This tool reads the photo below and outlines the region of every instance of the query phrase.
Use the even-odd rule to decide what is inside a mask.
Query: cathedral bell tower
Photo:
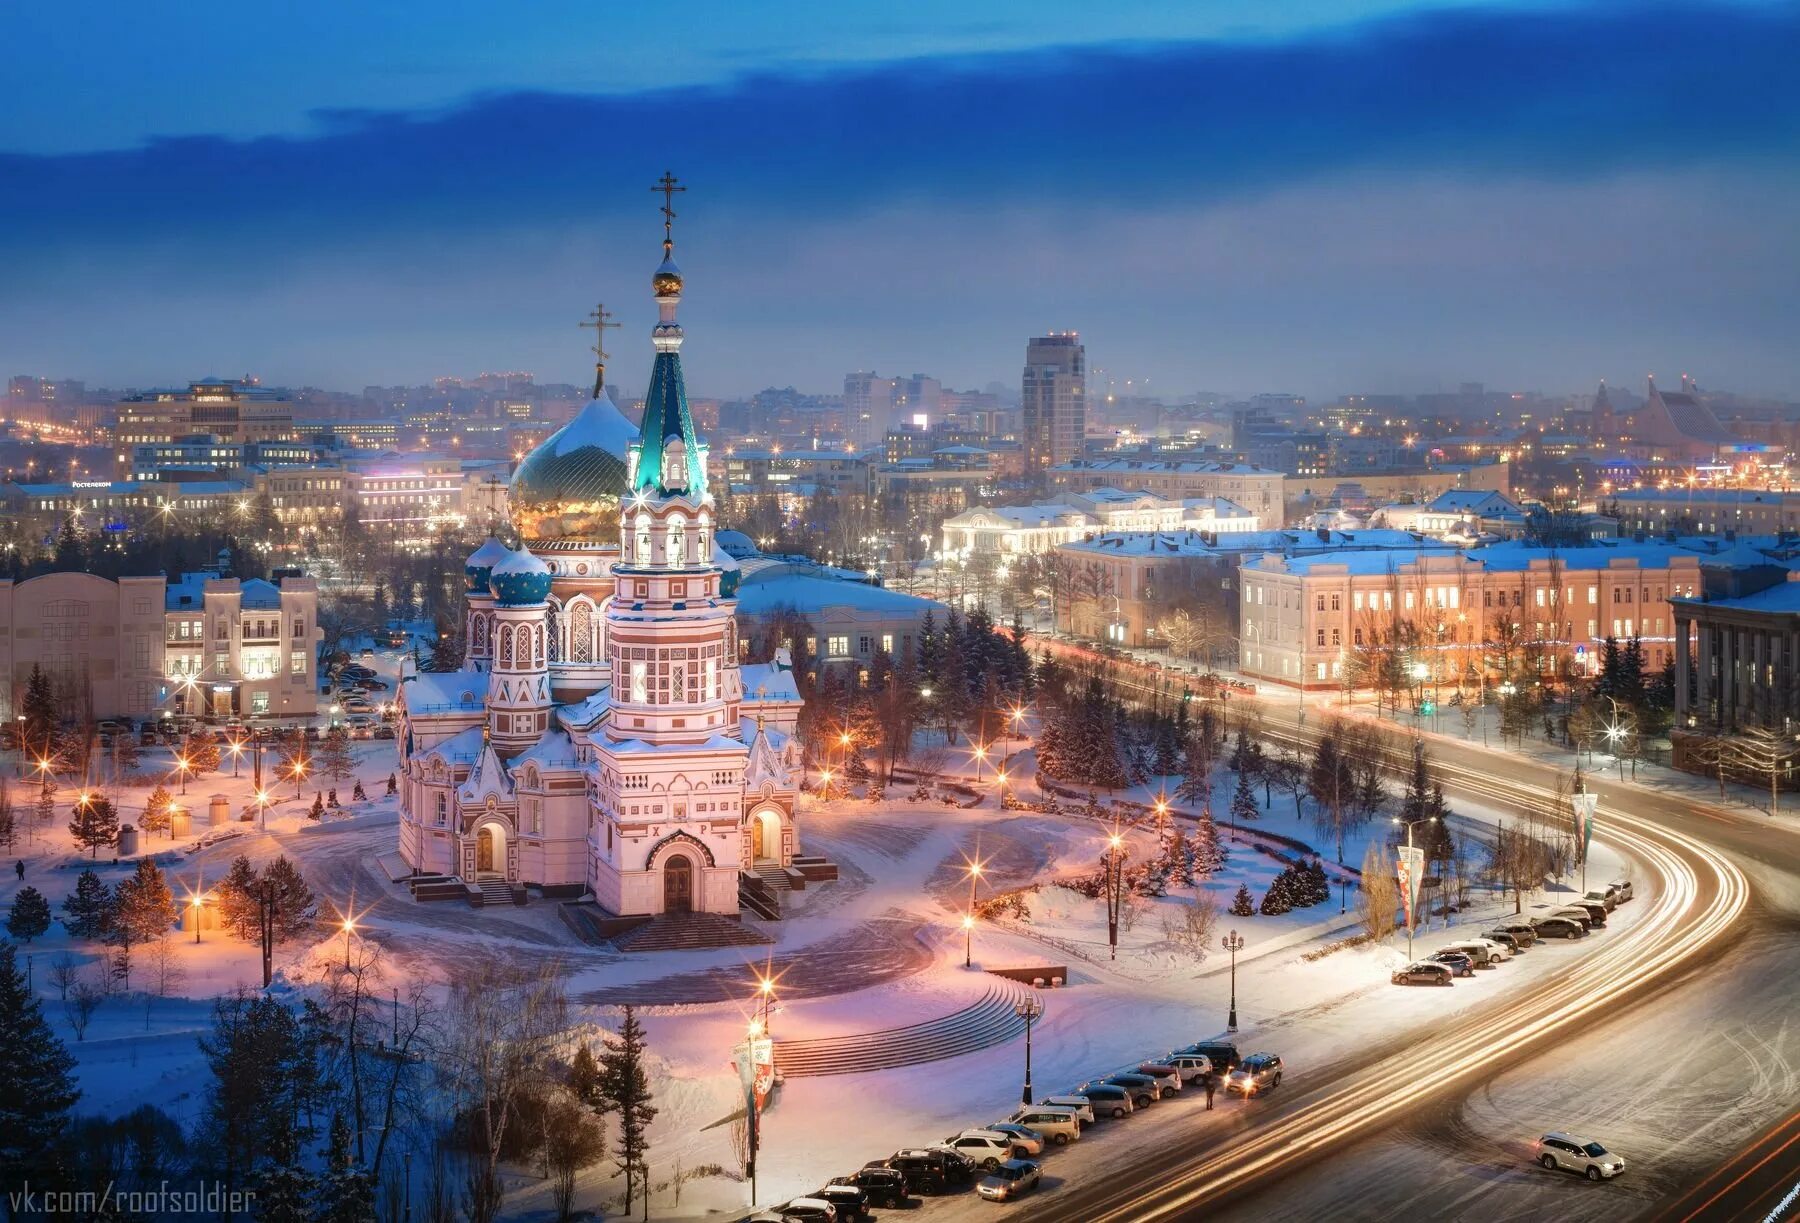
[[[493,565],[489,585],[494,599],[490,640],[491,660],[486,704],[488,737],[501,758],[509,759],[536,742],[548,728],[551,703],[547,661],[547,613],[552,577],[545,563],[529,553],[517,550]]]

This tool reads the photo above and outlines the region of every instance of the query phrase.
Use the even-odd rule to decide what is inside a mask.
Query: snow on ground
[[[804,848],[839,863],[841,880],[784,897],[785,921],[754,924],[776,939],[772,947],[625,956],[578,942],[544,900],[506,911],[413,902],[376,861],[395,844],[395,801],[384,796],[394,745],[376,741],[356,743],[357,772],[371,798],[317,825],[305,817],[315,788],[283,786],[266,825],[203,826],[183,842],[146,838],[177,891],[221,876],[239,852],[260,863],[284,852],[297,861],[322,904],[318,937],[278,949],[277,969],[303,986],[343,953],[343,938],[327,921],[341,906],[355,909],[359,934],[382,945],[391,982],[441,980],[447,967],[473,951],[498,952],[517,962],[558,962],[582,1024],[613,1026],[619,1002],[637,1002],[648,1030],[659,1113],[651,1131],[654,1214],[669,1218],[744,1207],[748,1188],[721,1175],[688,1182],[675,1205],[674,1170],[735,1163],[725,1120],[739,1101],[731,1054],[751,1018],[756,976],[768,970],[780,980],[771,1026],[778,1040],[860,1034],[938,1018],[966,1007],[994,982],[981,967],[1066,966],[1068,985],[1045,993],[1046,1015],[1034,1031],[1034,1079],[1039,1096],[1224,1029],[1232,976],[1216,936],[1235,927],[1247,944],[1236,960],[1242,1048],[1270,1046],[1298,1068],[1334,1058],[1348,1044],[1400,1031],[1529,981],[1594,946],[1546,948],[1445,991],[1392,988],[1387,973],[1405,958],[1405,938],[1337,951],[1309,963],[1301,953],[1356,932],[1355,910],[1340,915],[1338,901],[1276,917],[1232,917],[1223,912],[1241,881],[1259,898],[1280,867],[1269,855],[1220,834],[1231,854],[1224,870],[1200,887],[1220,901],[1221,917],[1204,961],[1167,940],[1161,916],[1188,902],[1189,888],[1142,903],[1109,959],[1103,906],[1053,882],[1096,869],[1110,827],[1076,813],[1000,812],[989,769],[979,807],[907,801],[908,785],[894,785],[883,800],[802,801]],[[998,1117],[1018,1099],[1024,1043],[1017,1039],[984,1051],[903,1070],[787,1081],[766,1114],[759,1200],[781,1201],[892,1150]],[[216,931],[171,936],[185,980],[181,997],[107,1002],[77,1043],[46,968],[59,950],[94,960],[96,948],[73,945],[58,922],[29,949],[46,1012],[77,1056],[86,1110],[116,1112],[149,1101],[191,1122],[207,1079],[195,1039],[208,1028],[211,997],[260,980],[257,949]],[[46,893],[56,916],[83,863],[66,834],[68,787],[55,820],[20,841],[27,881]],[[1028,921],[982,922],[972,936],[973,970],[963,967],[969,860],[983,862],[977,899],[1036,883]],[[1254,830],[1299,838],[1334,856],[1283,794],[1263,809]],[[203,816],[209,795],[224,794],[235,812],[252,801],[249,771],[234,780],[227,773],[189,782],[187,800]],[[1476,911],[1419,933],[1420,956],[1511,905],[1480,893]],[[115,795],[130,821],[169,760],[165,749],[146,753],[139,781]],[[522,1168],[513,1179],[515,1213],[549,1210],[544,1186]],[[584,1175],[582,1199],[594,1204],[619,1192],[609,1163]],[[1392,835],[1382,824],[1349,837],[1344,860],[1360,865],[1364,842]],[[1032,759],[1015,740],[1011,774],[1032,797]],[[1213,811],[1226,812],[1235,778],[1220,769]],[[1134,859],[1153,852],[1150,830],[1128,831]],[[1467,809],[1458,832],[1477,832],[1492,813]],[[1597,842],[1596,873],[1626,868]],[[9,904],[20,883],[10,871],[0,879],[0,905]],[[110,883],[131,869],[101,862]],[[1144,801],[1156,785],[1126,795]]]

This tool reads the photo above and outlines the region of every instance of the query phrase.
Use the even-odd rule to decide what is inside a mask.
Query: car
[[[1604,903],[1589,901],[1578,901],[1568,908],[1585,910],[1589,914],[1593,928],[1603,928],[1607,923],[1608,908]]]
[[[1508,933],[1521,942],[1522,947],[1529,948],[1538,938],[1535,926],[1532,922],[1524,919],[1515,918],[1502,921],[1495,925],[1494,930]]]
[[[1047,1097],[1041,1102],[1041,1106],[1067,1110],[1073,1112],[1077,1120],[1084,1125],[1095,1123],[1096,1113],[1091,1100],[1085,1096],[1073,1093],[1063,1095],[1055,1095]]]
[[[1505,947],[1510,955],[1522,954],[1528,948],[1530,935],[1523,936],[1506,930],[1495,929],[1485,933],[1482,937]]]
[[[1046,1135],[1028,1126],[1004,1120],[981,1128],[987,1131],[1003,1134],[1011,1138],[1015,1146],[1023,1156],[1035,1156],[1042,1155],[1046,1142]]]
[[[1614,889],[1619,903],[1627,902],[1633,899],[1633,886],[1630,880],[1618,880],[1609,885]]]
[[[1599,1181],[1622,1173],[1625,1167],[1624,1157],[1608,1151],[1600,1143],[1559,1132],[1553,1132],[1543,1136],[1533,1144],[1537,1162],[1547,1170],[1564,1170],[1582,1173],[1591,1181]]]
[[[899,1207],[908,1199],[908,1183],[903,1171],[881,1164],[863,1167],[852,1174],[833,1178],[829,1186],[850,1186],[864,1193],[867,1202],[884,1207]]]
[[[1468,956],[1457,951],[1441,950],[1427,957],[1432,961],[1444,964],[1457,976],[1468,977],[1474,976],[1474,961]]]
[[[1024,1106],[1014,1112],[1009,1119],[1010,1124],[1027,1127],[1055,1145],[1064,1145],[1081,1137],[1081,1123],[1073,1109],[1054,1108],[1049,1106]]]
[[[1595,920],[1594,913],[1588,906],[1570,904],[1551,910],[1550,916],[1567,918],[1578,922],[1591,931],[1603,925],[1604,921],[1603,910],[1600,920]]]
[[[1431,961],[1418,961],[1392,973],[1391,981],[1395,984],[1421,984],[1447,986],[1453,985],[1452,972],[1448,965]]]
[[[944,1148],[959,1152],[980,1166],[990,1170],[1018,1154],[1018,1145],[1007,1135],[992,1131],[971,1130],[949,1136],[940,1145]]]
[[[865,1190],[855,1186],[832,1182],[820,1187],[807,1197],[831,1203],[836,1210],[839,1218],[844,1220],[866,1216],[869,1211],[869,1196]]]
[[[944,1193],[957,1184],[967,1183],[968,1175],[961,1166],[967,1162],[959,1157],[951,1158],[954,1153],[936,1149],[914,1149],[897,1150],[883,1165],[901,1172],[910,1190],[924,1194]]]
[[[124,724],[114,720],[104,720],[96,723],[95,730],[101,734],[112,735],[126,733],[128,727]]]
[[[1534,929],[1540,938],[1578,939],[1586,936],[1588,930],[1581,922],[1572,918],[1556,917],[1533,918]]]
[[[749,1215],[738,1218],[737,1223],[787,1223],[784,1216],[772,1209],[759,1210]]]
[[[396,733],[394,727],[385,725],[375,728],[372,737],[377,740],[396,740]]]
[[[1242,1059],[1235,1044],[1221,1041],[1203,1041],[1175,1050],[1173,1054],[1201,1054],[1207,1056],[1215,1073],[1226,1073],[1235,1068]]]
[[[1491,944],[1481,939],[1465,939],[1445,946],[1441,951],[1458,953],[1468,957],[1477,968],[1491,968],[1497,966],[1504,954],[1497,944]]]
[[[1147,1107],[1161,1098],[1162,1090],[1157,1081],[1149,1076],[1127,1072],[1120,1072],[1095,1081],[1099,1084],[1117,1086],[1131,1094],[1134,1106],[1140,1109]]]
[[[1180,1091],[1184,1081],[1179,1069],[1171,1064],[1160,1062],[1144,1062],[1137,1066],[1135,1073],[1147,1076],[1155,1080],[1164,1094]]]
[[[1283,1063],[1279,1056],[1271,1053],[1254,1053],[1244,1059],[1226,1075],[1224,1085],[1226,1093],[1237,1091],[1247,1096],[1279,1086],[1282,1078]]]
[[[1618,902],[1615,889],[1609,886],[1604,888],[1591,889],[1584,893],[1581,903],[1590,904],[1599,904],[1609,913],[1615,910]]]
[[[1037,1188],[1041,1181],[1041,1166],[1034,1161],[1023,1159],[1014,1159],[1004,1162],[977,1184],[977,1192],[984,1199],[998,1201],[1010,1200]]]
[[[1088,1098],[1096,1115],[1109,1116],[1114,1119],[1121,1119],[1134,1111],[1134,1102],[1131,1094],[1119,1086],[1094,1084],[1077,1089],[1076,1094]]]
[[[1174,1053],[1165,1059],[1167,1065],[1174,1066],[1188,1084],[1195,1083],[1212,1073],[1212,1060],[1204,1054]]]
[[[785,1220],[793,1220],[799,1223],[837,1223],[838,1213],[835,1207],[829,1202],[822,1199],[807,1197],[800,1197],[775,1208],[775,1212]]]

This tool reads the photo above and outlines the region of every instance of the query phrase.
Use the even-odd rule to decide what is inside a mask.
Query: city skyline
[[[958,387],[1015,378],[1020,340],[1055,330],[1079,330],[1095,364],[1176,398],[1201,388],[1290,391],[1317,399],[1352,389],[1423,392],[1468,381],[1557,392],[1690,371],[1707,385],[1792,397],[1800,377],[1787,337],[1800,323],[1791,196],[1797,104],[1772,86],[1800,39],[1792,6],[1558,7],[1546,10],[1317,5],[1250,34],[1207,20],[1031,28],[1009,10],[981,51],[964,25],[921,39],[858,24],[829,69],[763,48],[726,67],[710,34],[652,90],[626,72],[611,93],[554,74],[539,92],[521,92],[500,47],[466,76],[470,89],[413,96],[387,85],[296,124],[261,104],[240,108],[239,70],[189,69],[195,104],[253,129],[212,135],[167,109],[167,64],[152,74],[141,131],[94,125],[26,120],[35,142],[0,124],[0,243],[11,268],[0,298],[0,356],[10,370],[142,386],[250,368],[272,383],[359,387],[502,365],[582,382],[578,320],[596,297],[624,302],[618,321],[646,332],[652,316],[634,297],[637,240],[653,211],[645,186],[667,166],[693,185],[682,219],[684,251],[706,270],[687,307],[710,341],[689,354],[693,384],[719,395],[784,384],[829,391],[849,369],[924,369]],[[648,364],[628,354],[613,374],[627,388],[644,382]],[[629,58],[646,31],[628,22],[608,52]],[[304,63],[321,22],[270,64]]]

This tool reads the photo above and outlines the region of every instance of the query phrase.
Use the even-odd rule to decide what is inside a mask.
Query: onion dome
[[[511,518],[526,543],[609,544],[617,541],[619,504],[628,482],[626,451],[639,432],[603,392],[528,455],[514,472],[509,491]]]
[[[545,603],[551,591],[552,577],[548,566],[541,560],[527,552],[521,550],[511,552],[492,568],[489,587],[500,606],[520,607]]]
[[[655,297],[679,297],[682,291],[683,283],[682,276],[666,245],[664,258],[657,270],[653,274],[653,291]]]
[[[465,562],[465,573],[471,591],[487,589],[492,568],[510,552],[497,538],[490,536]]]

